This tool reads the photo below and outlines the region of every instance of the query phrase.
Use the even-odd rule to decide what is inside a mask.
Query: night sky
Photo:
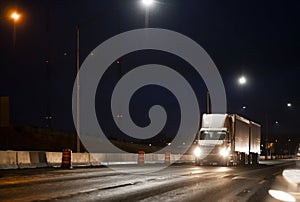
[[[156,0],[156,4],[150,10],[149,27],[168,29],[184,34],[194,40],[204,48],[214,61],[221,74],[226,90],[227,95],[228,113],[238,113],[261,124],[264,135],[268,124],[271,137],[299,139],[300,127],[300,95],[299,91],[300,57],[300,1],[284,1],[280,0],[266,1],[240,1]],[[80,24],[80,61],[82,62],[90,52],[102,42],[115,35],[126,31],[145,27],[145,10],[138,0],[106,1],[102,0],[84,1],[65,0],[61,1],[39,0],[13,1],[0,1],[0,45],[1,49],[0,72],[0,95],[10,96],[11,106],[11,122],[42,127],[46,126],[45,116],[53,117],[51,127],[58,130],[74,131],[71,106],[72,102],[72,90],[76,72],[75,46],[76,24]],[[186,76],[197,93],[201,113],[205,112],[205,97],[206,89],[201,78],[182,61],[169,54],[152,51],[145,51],[127,55],[120,59],[120,64],[113,63],[107,73],[107,82],[103,81],[108,88],[132,67],[153,62],[168,65]],[[145,96],[158,95],[165,98],[172,97],[162,89],[151,86],[145,92],[141,92],[135,99],[137,103],[134,110],[141,111],[143,105],[148,106],[159,101],[155,99],[149,101]],[[13,47],[13,22],[8,16],[10,11],[16,8],[22,14],[21,19],[16,24],[16,41]],[[162,101],[162,105],[170,108],[171,113],[178,111],[176,101]],[[246,76],[248,81],[243,87],[238,85],[237,79],[242,75]],[[146,117],[142,118],[146,120],[136,124],[142,125],[148,122]],[[290,101],[293,107],[286,107]],[[178,123],[175,118],[171,124]],[[175,127],[169,127],[168,131]],[[241,108],[246,105],[246,109]]]

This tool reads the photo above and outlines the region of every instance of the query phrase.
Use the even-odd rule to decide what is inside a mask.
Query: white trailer
[[[197,136],[197,145],[194,151],[194,154],[196,158],[196,164],[207,164],[230,165],[235,165],[248,163],[249,164],[256,164],[258,161],[258,157],[260,153],[260,144],[261,134],[260,125],[255,123],[235,114],[231,115],[225,114],[203,114],[202,122],[202,126]]]

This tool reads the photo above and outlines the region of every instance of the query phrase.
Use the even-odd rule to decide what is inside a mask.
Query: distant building
[[[7,96],[3,96],[1,97],[0,98],[0,127],[8,127],[10,124],[10,120],[9,122],[10,117],[9,108],[9,97]]]

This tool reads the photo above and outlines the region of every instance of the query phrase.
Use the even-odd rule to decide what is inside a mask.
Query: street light
[[[247,80],[245,76],[241,76],[238,80],[239,84],[242,85],[246,84],[247,82]]]
[[[242,75],[242,77],[241,75],[238,79],[238,83],[240,87],[241,85],[241,97],[243,97],[243,87],[246,83],[247,82],[246,77]],[[242,108],[243,111],[245,111],[247,107],[245,106],[247,105],[243,105]]]
[[[146,7],[149,7],[153,5],[154,1],[155,0],[142,0],[142,4]]]
[[[141,2],[145,8],[146,9],[145,16],[145,26],[146,28],[149,27],[149,8],[154,4],[154,0],[142,0]]]
[[[16,12],[14,12],[11,14],[11,18],[15,21],[19,20],[20,16],[20,14]]]
[[[13,19],[13,47],[15,47],[16,39],[16,22],[20,19],[21,15],[17,12],[16,11],[14,12],[9,16]]]
[[[291,103],[287,103],[287,107],[292,107],[292,104]]]

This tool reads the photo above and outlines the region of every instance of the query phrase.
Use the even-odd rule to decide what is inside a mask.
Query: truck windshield
[[[200,140],[224,140],[226,135],[226,132],[220,131],[202,131],[200,135]]]

